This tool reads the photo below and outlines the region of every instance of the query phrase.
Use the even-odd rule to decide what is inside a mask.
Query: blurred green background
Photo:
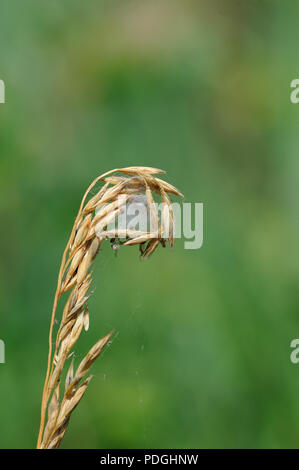
[[[158,250],[149,261],[140,262],[137,248],[122,249],[116,259],[108,245],[96,260],[94,294],[90,302],[91,328],[81,338],[76,349],[76,364],[95,341],[115,327],[118,333],[111,346],[93,367],[94,378],[86,395],[72,417],[63,448],[182,448],[299,447],[299,366],[290,362],[290,341],[299,336],[298,285],[298,205],[298,128],[299,106],[290,103],[290,81],[299,77],[297,51],[299,4],[272,0],[84,0],[2,0],[0,7],[0,77],[6,84],[6,104],[0,105],[1,262],[0,269],[0,337],[6,343],[6,364],[0,364],[0,448],[34,448],[39,422],[41,392],[46,363],[48,327],[59,264],[83,192],[96,175],[116,167],[132,165],[156,166],[167,170],[167,179],[185,193],[185,201],[204,202],[204,244],[200,250],[184,250],[182,241],[178,241],[174,250]]]

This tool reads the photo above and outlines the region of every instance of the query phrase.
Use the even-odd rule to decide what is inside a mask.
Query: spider
[[[119,247],[120,247],[121,243],[121,242],[118,237],[114,237],[116,238],[111,238],[110,241],[111,248],[113,249],[115,257],[117,256]]]

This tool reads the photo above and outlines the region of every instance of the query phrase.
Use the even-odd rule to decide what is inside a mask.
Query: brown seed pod
[[[107,345],[113,333],[109,333],[97,342],[84,357],[74,373],[74,360],[73,358],[66,374],[64,392],[60,392],[59,385],[69,357],[73,355],[73,350],[84,328],[87,332],[89,326],[89,313],[87,303],[90,295],[89,291],[92,279],[90,268],[98,253],[102,242],[107,239],[115,240],[117,237],[125,240],[117,242],[116,246],[139,245],[143,258],[148,258],[157,248],[159,244],[165,245],[166,239],[172,246],[174,241],[173,228],[173,212],[168,194],[182,195],[175,187],[155,176],[164,171],[156,168],[134,166],[110,171],[96,178],[85,193],[68,243],[62,259],[50,325],[48,365],[42,400],[40,428],[37,448],[58,448],[64,436],[72,413],[85,393],[92,376],[86,377],[92,365]],[[139,230],[133,227],[116,228],[108,231],[107,226],[112,222],[116,222],[132,199],[140,196],[145,200],[151,223],[150,230]],[[53,328],[58,302],[62,295],[69,291],[69,296],[65,303],[55,342],[55,349],[52,353],[52,342]],[[152,192],[158,193],[164,205],[160,221]],[[105,184],[90,200],[86,201],[89,194],[96,184],[104,180]],[[45,424],[47,409],[49,414]],[[115,175],[119,171],[123,176]],[[169,236],[166,230],[169,226]]]

